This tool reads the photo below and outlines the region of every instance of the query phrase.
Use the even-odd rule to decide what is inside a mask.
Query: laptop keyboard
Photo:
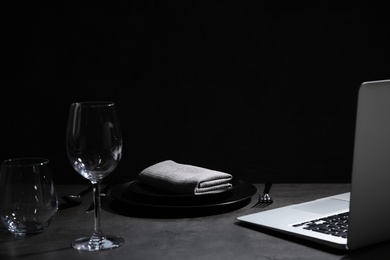
[[[318,232],[335,236],[346,238],[348,230],[348,222],[349,212],[345,212],[347,213],[342,213],[322,218],[304,222],[292,225],[294,227],[298,227],[316,232]]]

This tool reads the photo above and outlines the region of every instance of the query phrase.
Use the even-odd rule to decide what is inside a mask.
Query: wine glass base
[[[72,243],[72,247],[78,250],[85,251],[96,251],[107,250],[117,248],[124,244],[124,239],[120,237],[107,235],[109,236],[103,236],[102,238],[98,239],[93,238],[89,237],[85,237],[77,239]]]

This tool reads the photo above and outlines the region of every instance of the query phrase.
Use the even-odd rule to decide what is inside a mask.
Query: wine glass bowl
[[[101,230],[100,223],[100,213],[101,209],[100,200],[100,185],[102,180],[108,175],[115,170],[121,159],[123,142],[119,122],[116,115],[115,108],[115,103],[107,101],[95,101],[91,102],[79,102],[71,104],[69,114],[66,136],[66,140],[67,154],[71,164],[75,170],[77,172],[92,183],[93,189],[93,199],[95,207],[94,216],[94,231],[91,237],[85,237],[75,240],[72,245],[78,250],[95,251],[115,248],[120,246],[125,242],[122,238],[114,236],[104,236]]]

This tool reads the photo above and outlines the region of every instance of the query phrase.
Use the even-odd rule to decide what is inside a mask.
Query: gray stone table
[[[275,203],[263,209],[251,209],[263,187],[263,184],[255,184],[258,192],[238,207],[218,212],[190,215],[161,214],[157,211],[143,213],[144,209],[116,203],[109,195],[105,199],[102,212],[102,228],[104,233],[122,236],[125,240],[125,244],[117,249],[99,252],[80,252],[70,247],[74,239],[91,234],[93,226],[93,215],[84,213],[91,201],[91,193],[86,197],[81,205],[59,210],[49,228],[40,234],[21,238],[14,237],[6,231],[4,227],[0,227],[0,259],[36,259],[40,260],[49,259],[61,260],[82,259],[110,259],[114,260],[127,259],[184,259],[188,260],[193,259],[365,259],[369,257],[377,260],[384,255],[390,255],[390,243],[384,243],[350,253],[331,249],[284,235],[279,235],[273,232],[241,225],[236,219],[239,216],[250,213],[314,199],[327,195],[331,195],[349,191],[350,184],[274,184],[271,190]],[[60,198],[64,194],[80,192],[86,186],[80,185],[58,185],[58,192]]]

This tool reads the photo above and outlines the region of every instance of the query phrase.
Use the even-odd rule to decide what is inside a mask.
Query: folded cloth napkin
[[[226,173],[190,165],[182,164],[177,163],[171,160],[166,160],[153,165],[145,169],[139,174],[138,179],[141,182],[152,187],[174,193],[175,194],[193,194],[198,195],[222,192],[232,188],[232,184],[228,182],[232,179],[232,175]]]

